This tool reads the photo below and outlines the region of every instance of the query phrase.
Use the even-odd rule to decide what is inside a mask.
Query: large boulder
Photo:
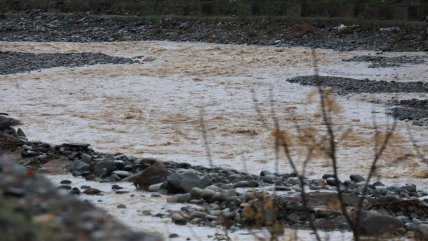
[[[19,120],[5,116],[6,114],[2,113],[0,116],[0,131],[11,129],[13,125],[14,126],[22,124]]]
[[[112,160],[104,159],[106,160],[100,160],[95,163],[93,167],[93,172],[97,177],[104,178],[109,176],[113,173],[112,172],[116,170],[116,165],[114,161]]]
[[[374,236],[378,237],[388,235],[399,233],[400,231],[405,229],[405,225],[398,219],[394,217],[390,216],[383,215],[377,212],[373,211],[367,211],[363,210],[361,213],[359,228],[360,235],[370,236]],[[356,221],[356,216],[357,212],[354,212],[351,216],[355,224]]]
[[[415,240],[420,241],[428,241],[428,224],[421,224],[416,228],[415,235]]]
[[[185,192],[189,193],[191,192],[193,188],[197,187],[198,188],[204,188],[212,184],[212,183],[211,179],[207,176],[203,176],[201,177],[195,172],[191,170],[183,169],[181,169],[167,177],[167,188],[169,193],[174,193]]]
[[[71,165],[70,171],[74,174],[76,175],[79,174],[81,175],[84,172],[88,171],[90,167],[90,165],[80,160],[75,160]]]
[[[158,161],[153,161],[149,167],[138,173],[122,180],[124,181],[133,182],[136,187],[137,188],[141,189],[145,189],[149,186],[158,183],[165,181],[166,177],[170,174],[170,172],[166,166],[162,163]]]

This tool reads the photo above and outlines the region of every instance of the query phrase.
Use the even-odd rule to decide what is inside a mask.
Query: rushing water
[[[2,50],[39,53],[98,52],[110,55],[150,60],[139,64],[115,65],[97,65],[74,68],[61,67],[11,75],[0,76],[0,110],[24,121],[23,128],[29,138],[51,143],[80,142],[90,143],[95,150],[105,152],[115,152],[204,165],[209,164],[201,128],[202,118],[214,165],[257,173],[261,170],[291,172],[290,167],[281,155],[276,168],[276,159],[272,141],[273,119],[277,119],[283,129],[290,130],[296,123],[305,128],[322,128],[320,121],[316,118],[319,107],[313,88],[289,83],[284,79],[296,76],[314,74],[313,57],[310,50],[305,48],[282,48],[270,46],[224,45],[197,43],[156,42],[82,43],[51,43],[1,42]],[[382,129],[392,121],[385,113],[385,102],[391,98],[427,98],[427,93],[408,93],[404,94],[373,94],[338,96],[337,101],[343,111],[334,118],[335,125],[341,132],[350,128],[357,138],[351,143],[338,141],[338,152],[340,172],[344,179],[352,173],[365,174],[373,157],[373,117],[376,117],[377,126]],[[380,164],[379,174],[386,183],[416,183],[419,189],[428,190],[428,180],[421,177],[428,167],[418,159],[407,133],[411,131],[420,150],[428,152],[427,128],[409,125],[400,121],[397,130],[397,136]],[[341,62],[350,57],[377,53],[367,51],[339,52],[331,50],[317,50],[319,73],[325,75],[393,81],[427,81],[428,67],[423,64],[384,68],[368,68],[369,63]],[[319,177],[325,173],[331,173],[331,165],[321,158],[314,158],[308,167],[308,176]],[[134,207],[123,212],[111,207],[111,212],[133,227],[138,228],[140,223],[129,217],[137,213],[127,214]],[[122,201],[130,206],[155,201],[146,197],[141,200],[131,199]],[[384,53],[383,56],[401,56],[428,55],[427,53]],[[122,199],[106,195],[103,202],[114,205]],[[301,149],[297,148],[295,155],[299,164],[303,156]],[[256,111],[254,98],[259,104],[260,112]],[[161,221],[157,221],[156,226],[162,226]]]

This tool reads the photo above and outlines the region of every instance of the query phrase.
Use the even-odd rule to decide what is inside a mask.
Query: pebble
[[[200,218],[198,219],[203,219],[205,218],[207,214],[203,212],[196,211],[191,213],[189,218],[191,219]]]
[[[172,222],[179,225],[186,225],[187,223],[186,219],[180,214],[180,213],[176,212],[171,215]]]
[[[142,214],[148,216],[152,215],[152,211],[148,210],[144,210],[143,209]]]
[[[407,184],[407,185],[399,187],[398,189],[401,190],[403,190],[409,193],[414,193],[418,190],[417,189],[416,185],[412,184]]]
[[[257,187],[259,186],[258,182],[254,181],[241,181],[239,182],[235,184],[234,183],[234,188],[246,188]]]
[[[180,194],[169,196],[167,198],[167,202],[170,203],[184,203],[188,202],[191,198],[191,197],[190,193],[185,193],[187,194]]]
[[[192,188],[191,192],[190,192],[192,199],[200,199],[202,197],[202,193],[203,189],[197,187],[193,187],[195,188]]]
[[[322,177],[322,179],[327,179],[336,177],[334,175],[334,174],[324,174]]]
[[[326,183],[331,186],[335,186],[339,184],[339,183],[336,179],[332,178],[328,178],[327,180],[326,178]]]
[[[67,185],[61,185],[57,188],[68,190],[71,190],[73,188],[71,186]]]
[[[214,202],[223,202],[227,199],[226,198],[225,194],[220,192],[217,192],[211,197],[211,201]]]
[[[116,184],[115,184],[113,185],[112,186],[112,190],[119,190],[124,188]]]
[[[206,200],[210,200],[214,195],[215,193],[216,192],[210,189],[203,189],[200,194],[201,197]]]
[[[59,183],[61,184],[70,185],[72,182],[69,180],[63,180]]]
[[[81,159],[79,159],[83,162],[88,163],[88,164],[92,162],[92,156],[86,153],[82,153],[80,156]]]
[[[150,192],[160,192],[161,190],[161,186],[162,188],[163,183],[157,183],[159,184],[154,184],[149,186],[147,190]]]
[[[101,193],[101,190],[94,188],[87,188],[89,189],[85,189],[83,192],[84,194],[91,195],[97,195]]]
[[[365,181],[365,178],[360,175],[356,174],[352,174],[354,175],[350,175],[350,180],[351,180],[357,183],[360,182]]]
[[[77,195],[81,193],[80,189],[76,187],[73,187],[70,192],[70,193],[75,194]]]
[[[126,171],[118,170],[114,171],[112,173],[117,175],[122,178],[124,178],[130,176],[130,173]]]
[[[428,240],[428,224],[421,224],[416,228],[415,233],[415,239],[419,241],[424,241]]]
[[[117,208],[121,209],[125,209],[128,207],[124,204],[119,204],[118,203]]]
[[[161,197],[161,194],[159,193],[153,193],[152,192],[151,197],[157,197],[155,198]]]
[[[117,194],[127,194],[130,192],[126,190],[118,190],[114,192]]]

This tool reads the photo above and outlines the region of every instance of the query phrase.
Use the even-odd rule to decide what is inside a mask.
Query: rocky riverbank
[[[126,64],[139,63],[139,61],[127,58],[123,58],[97,53],[81,53],[51,54],[43,53],[39,54],[29,53],[11,52],[0,52],[0,74],[10,74],[26,72],[47,68],[60,67],[77,67],[86,65],[105,64]]]
[[[53,240],[58,241],[75,240],[144,241],[157,241],[162,239],[158,237],[139,232],[135,232],[121,224],[103,210],[96,208],[93,204],[80,200],[63,189],[59,189],[53,185],[42,175],[38,174],[32,169],[27,168],[17,163],[16,161],[5,156],[0,156],[0,224],[1,240],[8,241],[33,240]]]
[[[371,93],[375,94],[384,93],[428,93],[428,83],[422,81],[412,82],[378,81],[366,79],[357,79],[329,76],[300,76],[286,80],[292,83],[298,83],[304,85],[317,86],[318,82],[322,86],[332,88],[337,93],[343,95],[355,93]],[[389,114],[402,121],[411,121],[415,125],[424,126],[428,125],[428,121],[427,100],[410,99],[412,100],[398,100],[400,101],[393,100],[389,101],[390,110]]]
[[[0,16],[0,40],[5,41],[69,41],[73,42],[163,40],[180,41],[205,42],[228,44],[244,44],[290,46],[301,46],[342,50],[414,51],[428,51],[427,24],[423,22],[416,24],[401,24],[393,23],[363,24],[343,23],[336,21],[311,20],[311,22],[286,20],[274,20],[267,18],[242,19],[234,18],[183,18],[161,17],[157,18],[120,16],[106,16],[83,14],[48,14],[35,11],[25,14],[4,14]]]
[[[127,191],[122,191],[120,182],[133,182],[136,188],[150,192],[154,195],[167,195],[167,203],[185,203],[190,205],[169,214],[174,223],[184,226],[188,223],[206,226],[224,225],[231,230],[246,228],[268,227],[272,233],[280,234],[285,226],[296,228],[308,228],[310,217],[314,218],[314,222],[319,229],[326,230],[348,229],[349,225],[340,213],[336,190],[336,183],[344,194],[345,203],[348,208],[355,208],[364,189],[365,178],[357,174],[351,175],[348,180],[335,180],[333,175],[327,173],[318,179],[303,179],[307,196],[307,206],[304,205],[301,195],[301,183],[295,173],[272,173],[268,171],[261,171],[259,175],[250,174],[229,169],[204,167],[171,161],[163,162],[149,158],[137,158],[119,153],[113,154],[99,153],[91,149],[89,144],[69,143],[58,145],[36,142],[29,142],[18,135],[13,126],[9,125],[3,128],[0,139],[8,138],[9,142],[1,142],[2,153],[7,153],[8,157],[16,160],[24,166],[34,168],[40,172],[55,173],[68,172],[86,179],[110,183],[118,195],[126,195]],[[428,224],[428,194],[415,185],[387,186],[379,182],[369,183],[367,196],[364,202],[362,216],[361,233],[370,236],[393,235],[403,236],[425,235]],[[98,195],[103,193],[99,190],[88,186],[74,186],[69,180],[63,180],[60,187],[61,193],[69,192],[78,195]],[[26,197],[27,190],[42,186],[36,181],[26,183],[26,190],[19,187],[11,190],[3,188],[4,195],[21,196]],[[48,199],[54,203],[59,202],[50,195],[43,195],[40,200]],[[16,166],[23,173],[28,173],[24,167]],[[7,164],[0,169],[7,174]],[[82,223],[78,219],[75,223]]]

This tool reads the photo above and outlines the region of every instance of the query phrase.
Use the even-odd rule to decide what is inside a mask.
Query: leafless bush
[[[299,182],[302,202],[308,213],[309,220],[309,225],[312,230],[316,240],[322,240],[308,204],[307,194],[305,191],[305,180],[307,168],[312,159],[322,156],[327,160],[332,169],[335,182],[336,195],[339,202],[336,207],[346,220],[354,236],[354,240],[358,241],[361,237],[360,230],[360,224],[364,201],[368,193],[368,188],[371,181],[378,171],[378,164],[393,136],[397,124],[395,120],[382,131],[374,120],[373,125],[374,132],[373,139],[373,158],[370,163],[370,168],[368,172],[358,204],[352,215],[345,202],[343,193],[339,179],[339,173],[338,142],[342,141],[352,133],[350,129],[343,130],[338,128],[333,121],[333,116],[340,112],[340,106],[336,103],[333,91],[322,87],[321,81],[318,77],[318,69],[315,49],[312,51],[314,63],[313,61],[317,86],[317,93],[319,97],[319,111],[318,115],[320,123],[323,128],[318,129],[309,127],[305,128],[299,125],[297,122],[293,123],[295,132],[288,129],[282,129],[276,114],[275,108],[271,102],[270,112],[273,124],[274,149],[276,154],[276,166],[278,167],[280,152],[284,154],[286,161],[297,175]],[[253,97],[254,107],[264,128],[269,128],[268,121],[261,116],[262,112],[254,91],[252,91]],[[300,171],[294,154],[292,149],[298,147],[300,152],[304,153]],[[276,240],[276,233],[271,233],[271,240]],[[271,90],[271,100],[274,100],[272,88]]]

